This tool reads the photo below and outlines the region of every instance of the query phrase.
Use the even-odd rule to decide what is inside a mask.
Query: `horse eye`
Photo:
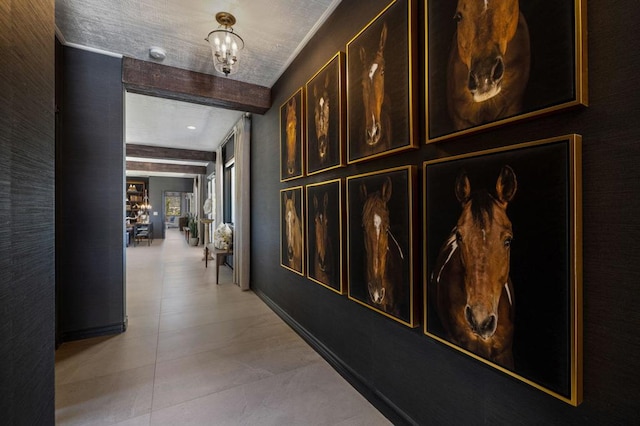
[[[462,238],[463,239],[461,234],[459,233],[461,232],[456,232],[456,239],[458,242],[462,242]]]
[[[462,15],[461,12],[457,12],[454,16],[454,18],[453,16],[454,21],[459,23],[462,19]]]
[[[512,237],[507,237],[504,242],[504,246],[506,247],[510,247],[512,243],[513,239]]]

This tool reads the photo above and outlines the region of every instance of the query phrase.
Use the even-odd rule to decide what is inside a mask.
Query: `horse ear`
[[[314,193],[313,198],[313,202],[314,210],[318,210],[318,202],[317,197]]]
[[[386,42],[387,34],[387,26],[386,22],[385,22],[382,29],[380,39],[379,47],[379,51],[382,51],[384,48]]]
[[[361,200],[364,201],[367,199],[367,189],[365,184],[361,184],[360,187],[360,192]]]
[[[294,109],[296,108],[296,99],[294,96],[291,101],[291,108]]]
[[[383,184],[382,191],[382,195],[381,193],[382,198],[385,203],[388,202],[391,197],[392,189],[392,184],[391,180],[388,176]]]
[[[362,63],[366,65],[366,52],[364,48],[364,47],[361,46],[360,51],[360,59]]]
[[[465,204],[469,199],[471,190],[470,188],[470,184],[469,180],[465,171],[461,171],[456,180],[455,189],[455,193],[457,198],[460,203]]]
[[[516,192],[517,188],[517,182],[514,170],[509,166],[507,165],[502,168],[496,184],[496,194],[498,199],[501,203],[506,204],[510,202],[513,198]]]
[[[329,200],[328,193],[325,192],[323,202],[323,206],[325,209],[329,206],[328,205]]]
[[[325,81],[324,86],[326,90],[329,86],[330,82],[330,74],[328,73],[326,73],[325,77]]]
[[[314,97],[317,97],[317,86],[315,83],[313,86],[313,93]]]
[[[295,197],[296,199],[295,192],[296,191],[292,191],[291,193],[291,197],[290,198],[293,203],[295,203]]]

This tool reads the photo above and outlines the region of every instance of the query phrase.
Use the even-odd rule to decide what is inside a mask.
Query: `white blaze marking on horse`
[[[485,229],[482,229],[483,242],[486,242],[486,233]]]
[[[323,97],[321,97],[319,101],[319,104],[321,108],[322,108],[325,102]]]
[[[370,70],[368,74],[369,78],[372,80],[375,73],[378,67],[378,65],[377,63],[373,63],[371,66]]]
[[[446,266],[457,249],[458,248],[456,236],[455,232],[454,233],[453,231],[451,235],[447,241],[446,246],[451,248],[450,249],[446,259],[438,273],[436,282],[440,282],[441,275]]]
[[[379,239],[380,233],[381,218],[378,214],[374,214],[374,216],[373,221],[376,232],[376,236],[378,240]]]
[[[286,222],[287,230],[287,240],[289,244],[293,244],[293,231],[292,233],[293,219],[291,211],[287,212]]]
[[[484,0],[484,11],[486,12],[488,8],[488,6],[489,0]]]
[[[508,283],[505,283],[504,286],[506,290],[510,305],[513,306],[512,296],[510,291],[509,288]]]

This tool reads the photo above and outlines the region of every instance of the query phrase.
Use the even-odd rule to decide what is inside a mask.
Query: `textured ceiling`
[[[207,74],[215,74],[210,47],[204,39],[210,31],[219,27],[214,15],[219,11],[231,12],[238,19],[233,29],[245,40],[245,48],[239,54],[239,71],[228,78],[268,87],[273,85],[309,39],[340,2],[339,0],[86,0],[56,0],[56,26],[66,44],[77,47],[85,47]],[[127,93],[126,98],[126,142],[130,143],[212,151],[219,145],[242,113]],[[156,46],[165,49],[168,55],[162,62],[149,58],[149,48]],[[195,131],[186,128],[187,122],[197,127]]]

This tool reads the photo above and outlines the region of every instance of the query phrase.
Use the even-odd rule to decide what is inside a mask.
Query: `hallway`
[[[178,229],[169,229],[165,240],[156,239],[151,246],[141,245],[127,248],[127,296],[128,330],[122,334],[65,343],[56,351],[56,425],[381,425],[389,422],[358,393],[251,291],[242,292],[232,284],[232,272],[227,266],[220,269],[220,285],[215,285],[215,266],[204,267],[202,247],[189,247]]]

